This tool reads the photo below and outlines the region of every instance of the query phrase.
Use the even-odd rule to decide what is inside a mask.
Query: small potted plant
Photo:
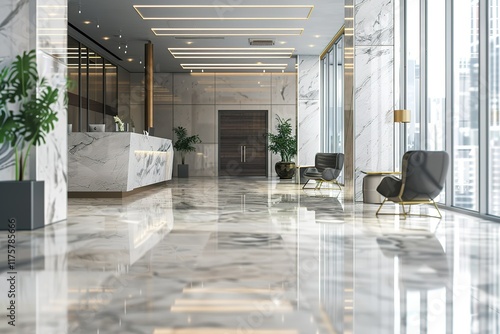
[[[292,135],[292,130],[291,119],[284,119],[276,115],[277,122],[278,122],[276,126],[277,134],[269,133],[268,134],[269,143],[268,148],[273,154],[279,154],[281,159],[282,160],[275,164],[275,171],[281,179],[291,179],[295,173],[295,162],[291,161],[297,152],[297,140],[295,135]]]
[[[196,150],[193,144],[201,143],[201,140],[198,135],[194,135],[190,136],[187,135],[187,129],[181,126],[177,126],[179,127],[172,128],[177,138],[174,144],[174,149],[179,152],[180,152],[181,156],[181,163],[178,167],[178,177],[182,177],[185,178],[189,176],[189,165],[185,164],[185,157],[188,152],[195,152]]]
[[[17,55],[12,63],[1,69],[0,74],[0,145],[8,145],[13,149],[15,168],[14,181],[0,181],[0,193],[9,197],[0,202],[0,212],[11,217],[18,217],[17,229],[32,229],[44,226],[44,181],[25,180],[26,167],[32,147],[45,143],[45,136],[53,130],[58,119],[57,112],[53,109],[59,98],[59,90],[48,85],[47,81],[38,75],[36,59],[36,50]],[[7,229],[3,216],[1,222],[0,229]]]

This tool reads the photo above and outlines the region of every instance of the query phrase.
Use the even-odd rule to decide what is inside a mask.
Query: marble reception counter
[[[68,192],[127,192],[145,186],[169,180],[172,178],[173,149],[171,140],[127,132],[102,132],[84,133],[77,132],[68,134]]]

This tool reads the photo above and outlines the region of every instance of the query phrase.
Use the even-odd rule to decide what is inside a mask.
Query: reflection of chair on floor
[[[316,196],[305,196],[301,195],[299,203],[301,207],[305,207],[307,211],[314,212],[315,216],[316,223],[344,223],[344,210],[342,205],[339,200],[335,197],[329,196],[324,196],[320,197]]]
[[[419,231],[413,230],[408,233],[404,232],[398,233],[385,233],[381,236],[377,238],[377,243],[385,257],[392,258],[397,256],[400,266],[400,277],[402,286],[408,290],[427,290],[445,287],[450,279],[449,274],[449,266],[447,257],[441,244],[434,234],[424,231]]]
[[[322,184],[325,182],[336,184],[341,191],[340,185],[337,180],[337,179],[341,172],[343,167],[344,158],[344,154],[340,153],[317,153],[315,157],[315,167],[311,168],[307,168],[304,172],[304,177],[308,178],[307,182],[306,182],[302,188],[304,189],[310,180],[315,180],[317,184],[316,185],[315,189],[321,188]]]
[[[411,214],[411,205],[422,204],[433,204],[439,216],[419,215],[432,217],[441,218],[442,216],[434,200],[435,197],[439,195],[444,185],[449,163],[449,157],[447,153],[443,151],[409,151],[404,154],[402,164],[402,174],[400,179],[392,175],[384,178],[376,189],[385,198],[375,215],[401,215],[405,218]],[[387,199],[401,206],[403,213],[396,214],[392,213],[379,213]],[[410,206],[407,212],[405,208],[405,205]]]

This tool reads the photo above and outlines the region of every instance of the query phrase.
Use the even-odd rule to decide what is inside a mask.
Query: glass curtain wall
[[[68,77],[70,81],[68,92],[69,101],[68,112],[68,123],[72,124],[73,131],[87,131],[88,124],[101,123],[106,124],[106,131],[114,131],[114,125],[113,116],[117,115],[118,105],[118,87],[117,66],[112,64],[101,56],[73,38],[68,35]]]
[[[453,205],[462,208],[473,210],[478,210],[479,180],[479,139],[478,135],[479,115],[479,0],[468,0],[466,1],[454,2],[453,7],[453,88],[453,168],[453,178],[454,182],[453,197]]]
[[[500,15],[499,10],[499,0],[490,0],[489,9],[489,17],[488,56],[489,62],[488,67],[489,117],[489,127],[488,170],[489,184],[488,193],[488,213],[493,215],[500,216],[500,25],[499,21]]]
[[[337,39],[331,49],[322,60],[323,76],[323,90],[324,130],[325,136],[323,146],[323,152],[344,153],[344,126],[343,95],[344,87],[343,83],[344,73],[344,40],[342,35],[339,39]],[[338,180],[343,183],[343,175],[341,175]]]
[[[448,150],[451,158],[450,175],[451,184],[446,199],[443,191],[439,201],[448,205],[473,211],[486,215],[500,216],[500,17],[499,0],[467,0],[463,1],[429,0],[412,1],[406,0],[402,2],[404,10],[404,63],[405,83],[404,94],[405,108],[412,110],[412,118],[407,130],[406,149]],[[480,37],[480,31],[486,35]],[[453,46],[447,50],[446,45]],[[422,15],[415,15],[423,11]]]
[[[420,105],[420,70],[421,66],[420,53],[420,45],[421,41],[420,30],[421,29],[420,22],[420,1],[407,1],[405,6],[406,16],[405,47],[406,45],[406,109],[409,109],[411,113],[411,122],[406,124],[406,146],[407,150],[415,150],[420,149],[420,114],[421,110]]]
[[[426,51],[426,99],[426,135],[425,146],[427,150],[438,151],[446,150],[445,142],[446,136],[445,128],[446,122],[446,21],[446,0],[434,0],[432,1],[427,1],[426,8],[427,17],[426,22]],[[435,200],[441,203],[445,203],[445,188]]]

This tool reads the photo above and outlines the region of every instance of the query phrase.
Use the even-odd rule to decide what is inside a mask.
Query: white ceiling
[[[287,64],[285,71],[294,71],[295,56],[299,54],[306,55],[319,55],[343,24],[344,12],[344,0],[274,0],[204,0],[155,0],[141,1],[119,0],[70,0],[68,9],[69,33],[79,35],[83,42],[113,62],[122,66],[131,72],[143,72],[143,64],[138,63],[144,59],[144,44],[150,41],[154,44],[154,54],[155,68],[156,72],[185,72],[190,70],[183,70],[180,64],[212,64],[216,63],[235,64],[249,64],[254,66],[259,62],[266,64]],[[276,44],[270,48],[294,48],[292,58],[251,58],[181,59],[173,57],[167,49],[172,48],[250,48],[254,49],[265,47],[249,46],[249,38],[262,39],[274,39]],[[183,34],[183,36],[158,36],[153,33],[152,28],[182,28],[186,30],[163,30],[158,32]],[[162,5],[168,7],[142,8],[134,9],[134,5]],[[180,8],[180,6],[203,5],[208,7]],[[243,36],[220,36],[227,34],[250,34]],[[143,19],[139,12],[145,17],[157,17],[161,19]],[[103,49],[98,49],[90,39],[101,45]],[[295,35],[279,36],[279,33],[291,33]],[[233,50],[233,52],[247,53],[247,50]],[[207,28],[211,30],[191,30],[195,28]],[[254,29],[248,32],[241,28]],[[89,38],[82,37],[78,30]],[[194,34],[194,38],[185,34]],[[300,35],[295,34],[303,29]],[[207,52],[213,53],[214,49]],[[210,35],[201,36],[196,34]]]

